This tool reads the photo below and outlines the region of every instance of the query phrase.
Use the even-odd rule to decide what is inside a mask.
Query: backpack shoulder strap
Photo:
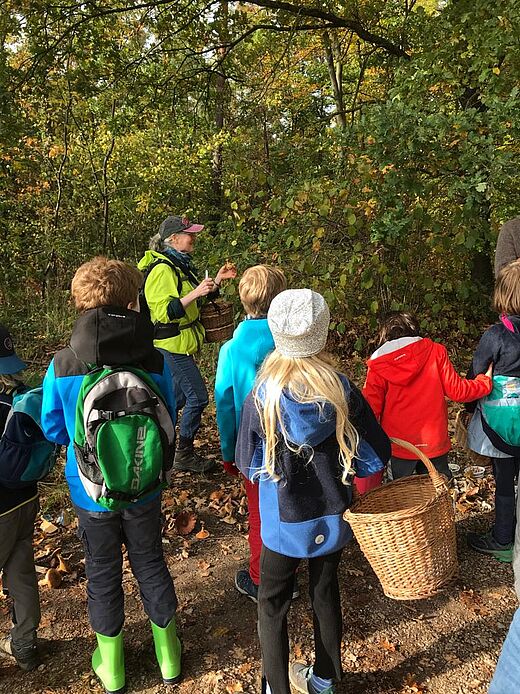
[[[12,394],[0,393],[0,436],[2,435],[5,429],[6,422],[8,418],[12,408],[13,398]]]
[[[173,262],[168,259],[164,258],[159,258],[146,268],[144,275],[142,290],[144,295],[145,285],[149,275],[154,268],[161,264],[164,264],[170,267],[174,272],[176,276],[177,280],[177,290],[180,297],[182,289],[182,277],[177,266]]]

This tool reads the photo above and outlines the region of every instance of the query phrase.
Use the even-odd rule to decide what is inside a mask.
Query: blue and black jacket
[[[73,444],[75,429],[76,409],[79,391],[84,377],[92,366],[137,366],[147,371],[160,388],[174,424],[176,420],[176,412],[171,373],[162,352],[153,346],[153,325],[147,316],[131,310],[105,306],[87,311],[78,318],[74,327],[69,346],[57,353],[48,368],[43,385],[42,428],[47,439],[55,443],[68,446],[65,473],[73,503],[77,506],[88,511],[103,512],[107,510],[94,502],[87,494],[79,477]],[[137,503],[149,501],[153,495]]]
[[[10,512],[38,497],[38,492],[37,483],[34,482],[15,489],[0,484],[0,516]],[[25,391],[26,386],[20,386],[16,389],[8,393],[4,393],[0,394],[0,434],[4,431],[6,423],[13,401],[14,395]]]
[[[280,479],[274,481],[264,469],[264,446],[265,438],[260,417],[251,392],[244,403],[235,456],[236,465],[249,480],[258,481],[261,519],[261,533],[263,544],[273,551],[290,557],[307,558],[330,554],[346,546],[352,537],[350,526],[341,517],[352,501],[352,487],[342,482],[343,469],[339,460],[339,450],[335,430],[335,415],[331,406],[297,402],[287,392],[282,396],[281,407],[285,427],[291,448],[280,438],[276,453],[275,471]],[[359,434],[360,442],[354,464],[354,472],[361,477],[380,471],[390,456],[390,441],[378,423],[370,407],[358,389],[341,375],[349,405],[349,418]],[[302,447],[297,454],[292,447]]]

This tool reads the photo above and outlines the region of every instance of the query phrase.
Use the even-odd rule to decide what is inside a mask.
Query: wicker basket
[[[234,329],[234,317],[233,304],[222,300],[219,300],[214,302],[210,302],[203,306],[200,312],[200,320],[205,329],[205,338],[207,343],[221,342],[227,340],[232,337]]]
[[[361,497],[344,513],[344,518],[351,526],[358,543],[381,583],[386,596],[399,600],[421,599],[434,595],[454,577],[458,571],[454,512],[452,500],[444,480],[427,457],[410,443],[397,439],[391,439],[397,444],[414,453],[427,467],[429,475],[414,475],[395,481],[373,490]]]

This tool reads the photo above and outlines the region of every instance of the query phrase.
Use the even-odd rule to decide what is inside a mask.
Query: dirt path
[[[368,564],[354,544],[346,551],[340,569],[344,623],[343,661],[346,676],[336,691],[347,694],[408,694],[425,692],[437,694],[484,694],[517,602],[512,590],[512,568],[467,550],[464,538],[467,529],[486,529],[491,517],[477,506],[458,516],[460,576],[456,584],[443,594],[426,601],[401,603],[386,598]],[[140,602],[138,589],[127,567],[124,576],[126,606],[125,647],[128,692],[153,693],[175,691],[179,694],[259,693],[259,650],[256,638],[256,606],[235,591],[233,581],[235,570],[246,565],[247,545],[239,483],[219,471],[203,478],[182,474],[165,499],[166,526],[164,548],[180,601],[178,617],[184,646],[184,680],[177,688],[162,686],[153,654],[151,633]],[[59,589],[41,588],[42,613],[41,636],[44,662],[35,673],[23,674],[7,661],[0,658],[0,694],[80,694],[103,691],[89,668],[94,641],[87,617],[80,547],[72,526],[64,527],[57,522],[59,510],[55,508],[51,518],[59,528],[47,537],[38,532],[36,552],[43,556],[58,547],[69,560],[72,572]],[[312,652],[310,612],[306,595],[307,577],[305,569],[300,572],[301,598],[294,603],[290,613],[293,655],[308,660]],[[183,507],[198,516],[194,530],[184,538],[177,535],[172,518]],[[9,624],[7,600],[0,601],[0,629],[5,632]],[[209,535],[204,532],[197,538],[202,522]],[[206,451],[217,457],[217,449]]]

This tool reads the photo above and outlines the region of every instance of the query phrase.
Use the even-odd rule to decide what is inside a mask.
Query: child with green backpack
[[[491,393],[478,401],[478,405],[466,408],[474,411],[468,430],[468,447],[479,454],[491,457],[495,482],[495,523],[485,534],[470,533],[467,537],[471,548],[480,553],[489,555],[502,562],[508,563],[512,561],[516,522],[515,505],[515,481],[518,477],[520,461],[520,259],[503,267],[497,276],[493,301],[493,307],[501,318],[484,333],[475,352],[468,377],[484,372],[489,364],[493,363],[493,380]]]
[[[117,692],[125,687],[123,638],[124,606],[122,583],[122,542],[126,546],[132,570],[138,583],[145,611],[150,619],[156,654],[163,680],[167,684],[178,683],[181,675],[181,645],[176,633],[175,613],[177,602],[174,586],[163,556],[161,533],[161,489],[167,484],[173,461],[175,408],[171,375],[163,354],[153,346],[153,327],[149,319],[139,312],[138,292],[142,281],[140,271],[119,261],[98,257],[82,265],[75,274],[71,287],[73,299],[80,314],[74,327],[69,346],[57,353],[48,368],[43,387],[42,427],[49,440],[68,446],[65,474],[78,518],[78,533],[84,545],[89,618],[97,639],[97,647],[92,657],[92,667],[108,693]]]

